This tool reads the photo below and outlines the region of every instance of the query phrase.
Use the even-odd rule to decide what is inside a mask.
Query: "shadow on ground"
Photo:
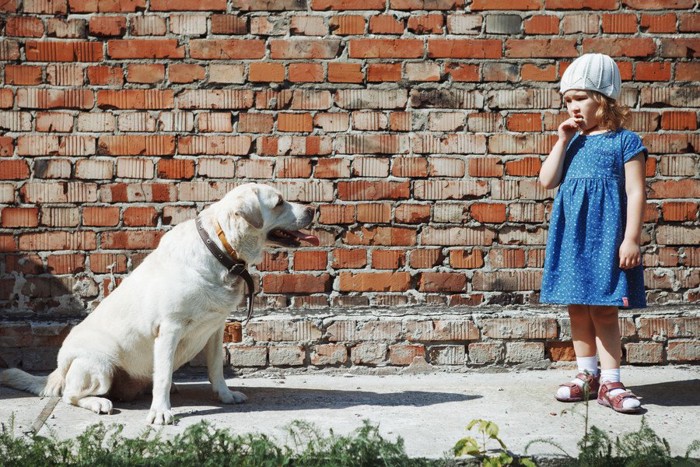
[[[634,393],[643,398],[642,403],[647,403],[662,406],[671,407],[700,406],[700,379],[691,379],[693,380],[673,381],[643,385],[636,385],[630,388]]]

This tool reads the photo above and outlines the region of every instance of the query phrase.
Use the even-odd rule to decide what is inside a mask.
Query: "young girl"
[[[597,395],[598,402],[619,412],[634,413],[641,411],[640,401],[620,383],[621,338],[618,320],[618,307],[641,308],[646,306],[640,248],[642,221],[645,202],[645,162],[647,151],[637,134],[621,128],[628,111],[616,102],[620,92],[620,75],[616,64],[609,56],[600,54],[586,54],[575,60],[565,71],[560,87],[569,117],[558,128],[558,140],[542,166],[539,178],[541,184],[548,189],[560,186],[552,207],[541,294],[541,303],[568,304],[572,337],[579,373],[573,381],[560,386],[555,396],[559,401],[572,402]],[[600,375],[596,353],[600,356]]]

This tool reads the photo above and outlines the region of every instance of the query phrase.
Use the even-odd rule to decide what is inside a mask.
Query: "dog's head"
[[[298,231],[309,226],[313,220],[315,211],[312,207],[286,201],[279,191],[267,185],[250,183],[239,186],[231,191],[219,202],[224,219],[217,215],[227,237],[234,248],[248,261],[257,262],[264,246],[299,247],[302,241],[314,245],[319,245],[319,239],[315,236]]]

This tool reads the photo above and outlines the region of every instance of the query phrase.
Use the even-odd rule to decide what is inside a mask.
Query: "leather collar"
[[[196,219],[196,224],[197,230],[203,242],[216,259],[227,269],[229,273],[240,277],[246,282],[247,288],[248,311],[247,313],[246,322],[249,321],[253,313],[253,299],[254,285],[253,280],[247,269],[247,263],[239,259],[235,251],[230,245],[225,236],[218,222],[214,222],[217,235],[227,252],[223,252],[209,236],[203,227],[201,219],[198,215]]]

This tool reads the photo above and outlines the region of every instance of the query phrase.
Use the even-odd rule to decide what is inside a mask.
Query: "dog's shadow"
[[[291,411],[325,409],[342,409],[357,406],[366,406],[389,407],[408,406],[421,407],[446,403],[474,400],[483,397],[479,395],[441,392],[409,391],[382,393],[363,390],[343,390],[282,387],[244,387],[240,389],[249,399],[243,404],[223,404],[214,396],[208,383],[190,383],[186,384],[177,384],[177,391],[170,396],[174,408],[195,407],[187,412],[178,411],[178,417],[186,418],[192,416],[199,416],[226,413],[249,413],[273,411]],[[132,409],[147,409],[147,399],[141,398],[127,405]]]
[[[642,385],[635,385],[630,388],[634,393],[643,398],[641,402],[660,406],[673,407],[700,406],[700,379],[691,379],[693,380],[671,381]]]

